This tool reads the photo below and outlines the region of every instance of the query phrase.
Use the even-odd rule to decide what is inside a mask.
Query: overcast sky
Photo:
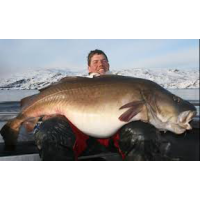
[[[199,40],[138,40],[128,39],[112,40],[100,39],[96,40],[92,39],[91,40],[83,39],[58,39],[46,40],[42,39],[18,40],[17,39],[11,40],[0,39],[0,77],[5,77],[11,74],[32,69],[57,68],[68,69],[76,71],[87,69],[87,63],[86,59],[90,50],[99,49],[103,50],[107,55],[112,69],[147,68],[199,68]]]

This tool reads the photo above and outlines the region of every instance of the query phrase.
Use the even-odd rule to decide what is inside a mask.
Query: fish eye
[[[181,99],[179,97],[175,96],[173,96],[173,100],[177,103],[180,103]]]

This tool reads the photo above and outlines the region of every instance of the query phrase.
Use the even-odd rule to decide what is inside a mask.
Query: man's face
[[[106,73],[108,70],[109,72],[109,64],[106,58],[103,54],[94,54],[91,59],[90,66],[88,66],[88,69],[89,73],[97,73],[102,75]]]

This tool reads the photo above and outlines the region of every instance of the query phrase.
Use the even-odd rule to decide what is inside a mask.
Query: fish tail
[[[23,121],[20,117],[18,119],[18,117],[14,119],[7,122],[2,128],[0,132],[4,140],[6,146],[15,146],[17,142],[17,139],[19,134],[19,130],[20,126]]]

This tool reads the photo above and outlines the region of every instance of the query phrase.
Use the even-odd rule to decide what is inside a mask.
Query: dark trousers
[[[93,160],[104,160],[104,157],[94,157],[94,155],[104,155],[112,153],[118,154],[118,160],[168,160],[167,153],[168,147],[167,143],[162,141],[157,130],[149,124],[145,123],[139,121],[130,123],[121,128],[117,134],[110,138],[104,139],[99,139],[87,136],[81,133],[77,133],[73,126],[64,117],[60,116],[51,118],[43,122],[40,126],[35,132],[35,138],[36,144],[38,148],[40,156],[42,160],[77,160],[82,157],[87,156]]]

